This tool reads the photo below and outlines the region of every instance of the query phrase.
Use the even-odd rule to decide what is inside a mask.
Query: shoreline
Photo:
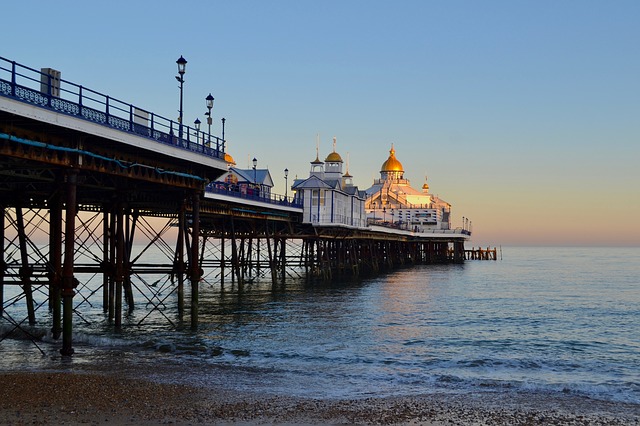
[[[519,394],[514,395],[473,393],[461,395],[436,394],[397,397],[331,400],[257,394],[216,388],[202,388],[188,385],[161,383],[124,375],[77,372],[0,372],[0,424],[95,424],[138,425],[165,424],[182,425],[205,424],[237,424],[242,425],[265,424],[410,424],[437,425],[539,425],[640,425],[640,404],[615,403],[565,395]]]

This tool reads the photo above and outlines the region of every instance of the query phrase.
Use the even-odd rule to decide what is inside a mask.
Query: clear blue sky
[[[283,168],[290,169],[290,177],[307,175],[315,153],[316,134],[320,133],[322,158],[331,151],[331,138],[337,136],[339,154],[350,157],[350,171],[360,188],[369,188],[393,142],[408,179],[418,188],[427,174],[431,189],[453,205],[454,225],[464,216],[473,220],[475,245],[543,244],[640,245],[640,38],[640,1],[303,1],[112,1],[10,2],[2,6],[0,55],[28,66],[57,68],[67,79],[169,117],[177,117],[178,101],[175,60],[182,54],[188,61],[185,88],[185,123],[204,118],[206,96],[210,91],[216,99],[214,133],[220,134],[220,117],[226,117],[229,152],[243,168],[253,156],[270,169],[278,192],[284,192]]]

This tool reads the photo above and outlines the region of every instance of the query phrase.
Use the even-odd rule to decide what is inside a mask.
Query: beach
[[[256,282],[243,288],[213,284],[201,286],[201,321],[197,331],[166,326],[166,318],[156,312],[145,318],[143,326],[135,326],[147,312],[141,308],[129,314],[121,332],[114,333],[105,322],[99,291],[76,323],[73,357],[60,357],[60,342],[48,336],[46,322],[32,328],[32,334],[45,336],[36,344],[17,335],[0,342],[0,424],[177,424],[398,424],[459,425],[640,425],[640,385],[637,281],[639,250],[557,249],[510,249],[508,261],[408,268],[360,282],[312,283],[290,279],[283,290],[274,290],[270,282]]]
[[[114,424],[118,425],[161,424],[185,425],[206,424],[382,424],[467,425],[640,425],[640,407],[634,404],[614,403],[570,396],[546,396],[538,394],[521,394],[505,399],[504,395],[478,394],[456,395],[424,395],[378,398],[338,399],[318,399],[289,397],[153,382],[121,375],[65,372],[27,372],[0,374],[0,425],[49,424]]]

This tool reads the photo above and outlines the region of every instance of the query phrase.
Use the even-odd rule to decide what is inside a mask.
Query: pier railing
[[[154,113],[60,78],[59,72],[48,69],[40,71],[0,57],[0,96],[9,98],[42,108],[139,136],[161,143],[215,158],[224,159],[225,143],[223,139],[213,136],[209,137],[207,133],[184,125],[180,133],[181,123],[165,118]]]
[[[277,205],[302,209],[304,206],[293,197],[286,197],[282,195],[255,191],[250,190],[243,192],[235,185],[228,184],[224,182],[215,182],[210,184],[206,188],[206,192],[230,196],[234,197],[258,202],[262,202]]]

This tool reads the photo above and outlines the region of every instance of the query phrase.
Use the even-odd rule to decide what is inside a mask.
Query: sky
[[[426,175],[432,192],[452,204],[453,227],[470,218],[473,228],[472,246],[549,245],[640,246],[640,24],[640,4],[637,0],[597,1],[440,1],[312,0],[232,1],[34,1],[3,4],[0,56],[33,68],[50,67],[62,71],[62,78],[172,119],[178,116],[179,97],[176,61],[181,55],[188,61],[184,89],[184,121],[205,121],[205,97],[210,93],[215,97],[213,134],[221,135],[220,119],[225,116],[228,151],[242,168],[255,156],[259,168],[268,167],[275,183],[274,193],[285,193],[284,168],[289,169],[289,179],[308,176],[318,134],[321,160],[332,151],[332,137],[337,137],[337,152],[347,160],[356,185],[365,190],[374,182],[392,144],[413,187],[421,188]]]

